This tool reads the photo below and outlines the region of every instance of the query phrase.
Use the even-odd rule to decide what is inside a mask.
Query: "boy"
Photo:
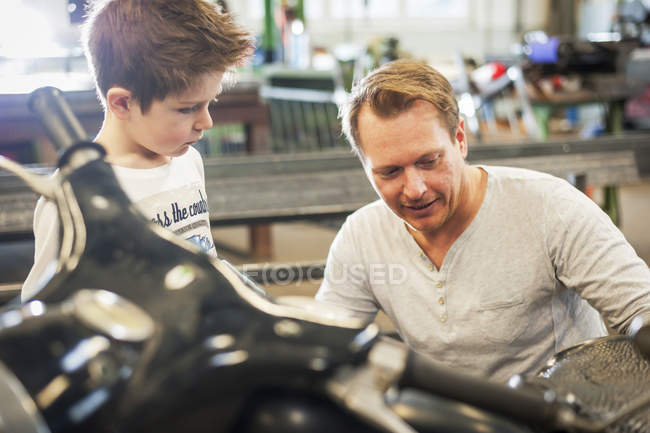
[[[96,0],[89,3],[87,19],[82,28],[82,38],[85,52],[105,114],[103,125],[94,140],[106,149],[108,162],[113,166],[117,179],[129,197],[146,217],[202,247],[209,254],[216,255],[209,224],[202,157],[192,146],[202,137],[202,131],[213,127],[208,107],[221,91],[224,74],[247,58],[252,51],[252,40],[247,32],[233,23],[232,18],[207,0]],[[22,288],[21,299],[26,300],[40,290],[51,274],[47,267],[57,258],[59,239],[58,217],[55,205],[41,198],[37,204],[34,216],[35,262]],[[190,207],[202,212],[172,213]]]

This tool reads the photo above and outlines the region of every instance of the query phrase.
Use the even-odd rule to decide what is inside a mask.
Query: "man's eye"
[[[178,110],[181,113],[186,114],[190,114],[196,111],[197,110],[197,106],[191,106],[193,107],[188,107],[182,108]]]
[[[379,174],[381,177],[388,178],[393,176],[397,174],[398,170],[395,168],[391,168],[393,169],[388,169],[380,171]]]
[[[438,162],[438,158],[432,158],[434,159],[429,159],[422,161],[418,162],[418,165],[425,168],[433,167]]]

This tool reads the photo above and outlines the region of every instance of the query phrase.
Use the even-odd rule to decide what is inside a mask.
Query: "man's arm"
[[[567,185],[553,193],[554,197],[547,197],[547,235],[549,251],[554,264],[557,278],[567,287],[575,290],[586,300],[600,312],[609,327],[620,333],[627,333],[634,317],[639,316],[643,317],[646,323],[650,323],[650,270],[645,262],[639,257],[620,231],[606,214],[588,197]]]
[[[316,295],[316,300],[333,304],[346,310],[350,316],[362,319],[368,323],[374,319],[378,311],[378,306],[373,294],[367,276],[366,265],[363,261],[363,255],[357,251],[359,246],[353,235],[350,225],[346,220],[333,242],[329,252],[323,281]]]

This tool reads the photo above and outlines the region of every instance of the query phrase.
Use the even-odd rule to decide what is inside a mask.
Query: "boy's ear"
[[[107,109],[111,111],[111,113],[119,119],[124,120],[128,119],[134,107],[134,99],[131,91],[121,87],[112,87],[107,91],[106,99]]]

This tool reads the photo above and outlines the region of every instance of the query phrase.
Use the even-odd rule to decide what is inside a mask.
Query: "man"
[[[451,85],[441,74],[423,63],[402,60],[388,63],[370,74],[356,85],[341,112],[344,132],[360,159],[369,180],[382,199],[359,210],[347,219],[332,245],[317,299],[344,306],[351,314],[371,321],[380,308],[391,318],[402,338],[415,350],[464,371],[504,381],[514,374],[535,372],[555,352],[585,340],[607,334],[599,311],[609,327],[623,334],[637,314],[650,319],[650,270],[600,208],[566,181],[542,173],[514,168],[466,165],[468,148],[467,138]]]

